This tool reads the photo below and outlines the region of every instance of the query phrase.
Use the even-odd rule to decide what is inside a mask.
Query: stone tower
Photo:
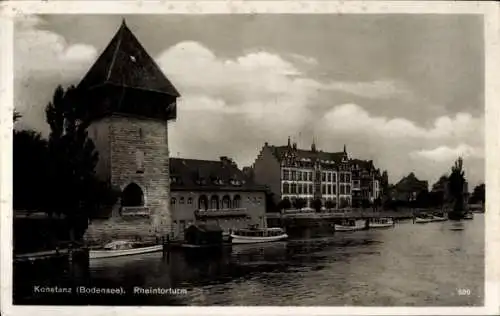
[[[100,158],[95,171],[99,176],[121,190],[121,197],[106,219],[92,221],[85,236],[88,241],[104,241],[119,238],[137,238],[148,239],[163,236],[170,232],[171,227],[168,134],[168,121],[176,119],[176,100],[180,95],[123,21],[120,28],[77,87],[87,111],[92,119],[88,131],[89,135],[94,141]]]

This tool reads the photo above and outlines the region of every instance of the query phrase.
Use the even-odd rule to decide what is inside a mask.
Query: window
[[[293,183],[291,185],[291,192],[289,193],[293,194],[296,194],[297,190],[296,185],[297,184]]]
[[[288,169],[283,169],[283,180],[290,180],[290,173]]]
[[[333,182],[336,182],[337,181],[336,176],[337,175],[335,172],[332,174]]]
[[[351,194],[350,185],[346,185],[346,194]]]
[[[345,181],[345,177],[344,173],[340,173],[340,181],[339,182],[343,183]]]
[[[240,208],[241,206],[241,197],[239,195],[235,195],[233,199],[233,208]]]
[[[351,176],[348,172],[346,175],[346,182],[349,182],[347,183],[351,182],[350,176]]]
[[[289,189],[289,185],[288,183],[284,183],[283,186],[283,194],[289,194],[290,188]]]
[[[191,205],[193,202],[193,200],[190,196],[187,201],[187,204]]]
[[[313,185],[311,184],[308,185],[309,189],[309,194],[313,194]]]
[[[332,186],[330,185],[329,184],[327,188],[328,190],[328,194],[330,194],[331,196],[332,192]]]
[[[312,172],[308,172],[308,181],[313,181],[312,178]]]
[[[302,194],[303,188],[302,184],[298,184],[298,194]]]
[[[219,200],[217,196],[215,195],[214,194],[211,198],[210,203],[210,208],[213,209],[218,209],[219,207]]]
[[[299,171],[297,173],[298,180],[297,178],[298,181],[302,181],[302,173],[303,172]]]
[[[321,187],[321,190],[322,194],[326,194],[326,185],[323,184]]]
[[[171,205],[174,206],[176,205],[176,199],[177,198],[173,197],[171,199]]]
[[[328,180],[326,181],[331,182],[331,180],[332,174],[330,173],[328,173]]]
[[[231,200],[229,196],[227,195],[225,195],[222,199],[222,208],[225,209],[229,209],[231,206]]]
[[[136,153],[136,172],[139,173],[143,173],[144,171],[144,152],[139,150],[137,150]]]
[[[321,177],[323,183],[324,182],[326,181],[326,173],[324,172],[322,172],[322,179]]]
[[[332,194],[335,195],[337,194],[336,185],[333,185],[332,188]]]
[[[208,208],[208,200],[207,196],[203,195],[199,197],[198,202],[198,209],[205,210]]]
[[[291,180],[296,180],[296,172],[295,171],[291,171]]]
[[[184,197],[180,197],[179,202],[179,204],[184,204],[185,200],[185,198]]]
[[[139,128],[138,132],[139,136],[139,139],[142,140],[143,140],[143,132],[142,128]]]

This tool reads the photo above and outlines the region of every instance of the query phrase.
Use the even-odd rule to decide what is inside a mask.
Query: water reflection
[[[129,257],[113,258],[92,261],[89,267],[75,265],[62,269],[46,271],[35,275],[32,267],[16,267],[15,281],[18,285],[15,297],[17,303],[36,303],[61,304],[61,297],[35,296],[29,290],[34,283],[77,285],[104,287],[123,286],[127,291],[126,297],[108,296],[67,297],[62,303],[71,304],[168,305],[418,305],[481,305],[483,301],[484,259],[484,217],[479,215],[472,221],[458,223],[444,222],[415,225],[411,223],[399,223],[392,229],[338,233],[330,235],[314,230],[293,235],[289,241],[252,245],[234,245],[219,252],[175,251],[169,254],[155,253]],[[132,295],[133,286],[145,287],[180,288],[187,289],[187,295]],[[456,290],[460,288],[467,288],[472,291],[470,296],[459,296]]]

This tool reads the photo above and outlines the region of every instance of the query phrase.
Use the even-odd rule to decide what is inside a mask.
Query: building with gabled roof
[[[428,181],[423,180],[419,180],[412,171],[408,176],[403,177],[399,182],[394,185],[395,195],[395,200],[408,202],[416,200],[418,195],[424,192],[428,192],[429,187],[428,185]]]
[[[369,160],[351,159],[350,161],[352,176],[352,199],[354,207],[359,207],[364,205],[367,203],[374,203],[381,195],[381,174],[379,169],[375,168],[373,160]]]
[[[283,199],[305,199],[308,207],[312,207],[312,200],[321,199],[324,205],[329,202],[342,207],[351,206],[352,198],[352,183],[349,159],[345,144],[342,152],[325,152],[316,148],[316,144],[313,142],[310,150],[298,149],[296,143],[291,144],[290,137],[286,146],[276,146],[270,145],[266,142],[261,150],[252,167],[252,173],[256,182],[267,186],[274,195],[276,204]]]
[[[92,241],[121,238],[157,238],[171,233],[170,186],[168,136],[168,122],[177,118],[176,102],[180,94],[168,79],[128,27],[124,20],[116,33],[78,85],[76,91],[78,98],[78,104],[88,115],[90,122],[87,130],[94,143],[99,154],[99,160],[96,167],[97,175],[121,191],[121,198],[111,211],[107,219],[93,221],[86,233],[87,240]]]
[[[267,226],[265,215],[266,209],[265,197],[266,187],[255,183],[252,178],[248,177],[230,158],[223,156],[219,161],[178,158],[170,158],[171,197],[170,206],[172,213],[174,236],[182,238],[185,228],[194,223],[203,223],[218,224],[227,234],[231,229],[244,228],[254,224],[263,227]]]

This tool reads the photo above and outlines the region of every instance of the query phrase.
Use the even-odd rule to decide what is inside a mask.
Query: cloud
[[[456,147],[440,146],[436,148],[427,150],[421,150],[412,152],[411,155],[439,162],[451,162],[455,160],[460,156],[464,158],[484,158],[484,150],[481,148],[475,148],[466,144],[461,144]]]
[[[97,50],[93,46],[82,43],[71,44],[67,42],[65,38],[53,32],[39,29],[45,25],[44,20],[36,16],[29,16],[16,20],[14,48],[14,81],[15,107],[24,116],[19,124],[23,127],[31,127],[46,133],[48,127],[44,122],[44,107],[51,98],[55,88],[60,84],[65,85],[76,84],[92,64],[97,55]]]
[[[398,97],[410,99],[414,99],[413,92],[403,85],[392,80],[377,80],[372,82],[332,82],[324,85],[324,89],[328,89],[336,91],[340,91],[361,97],[379,99],[386,99]]]
[[[335,130],[351,133],[356,133],[369,131],[370,134],[389,139],[403,139],[407,140],[417,138],[424,140],[435,140],[467,137],[473,135],[481,134],[484,122],[483,118],[475,118],[467,113],[458,113],[452,117],[444,116],[436,118],[432,125],[427,128],[418,125],[412,121],[404,118],[389,118],[381,116],[374,116],[360,106],[355,104],[343,104],[332,108],[324,117],[325,123],[330,126]]]
[[[221,56],[199,42],[179,42],[166,49],[155,58],[160,67],[183,95],[178,104],[178,120],[169,125],[169,141],[172,154],[203,159],[216,159],[222,155],[232,156],[241,166],[253,163],[265,140],[274,145],[285,145],[288,136],[294,136],[301,148],[308,148],[313,135],[322,150],[341,150],[344,142],[353,156],[365,159],[373,159],[380,168],[389,170],[392,182],[414,170],[420,178],[431,180],[449,169],[449,161],[444,158],[458,152],[473,153],[467,148],[482,151],[484,136],[484,118],[465,113],[456,113],[435,118],[426,126],[403,117],[392,117],[371,113],[363,101],[347,101],[359,103],[340,104],[336,100],[336,93],[376,99],[380,102],[393,102],[399,98],[415,97],[405,84],[388,78],[369,82],[361,82],[313,78],[310,68],[321,67],[313,57],[284,53],[280,54],[263,49],[231,57]],[[50,99],[56,86],[78,83],[97,56],[97,49],[86,43],[68,43],[61,35],[41,29],[44,20],[34,18],[24,20],[16,26],[15,62],[16,106],[23,114],[22,125],[44,131],[48,129],[44,119],[44,107]],[[465,160],[473,181],[482,181],[483,159]],[[469,154],[468,158],[477,158],[473,154]]]

